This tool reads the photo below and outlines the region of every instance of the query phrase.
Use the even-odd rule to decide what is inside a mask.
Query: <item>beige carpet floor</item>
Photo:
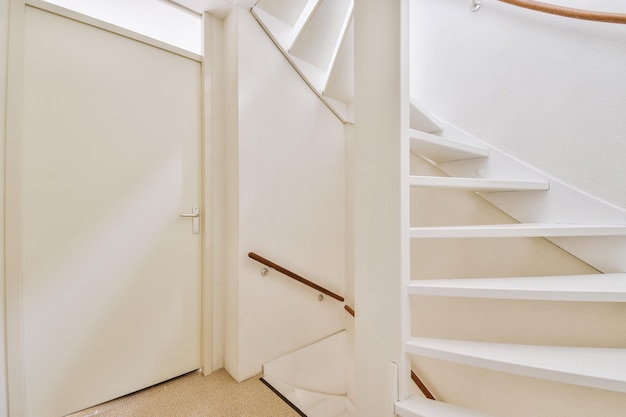
[[[234,417],[299,417],[299,414],[295,411],[259,380],[260,375],[240,383],[235,382],[225,370],[220,370],[204,378],[199,372],[194,372],[113,401],[72,414],[68,417]]]

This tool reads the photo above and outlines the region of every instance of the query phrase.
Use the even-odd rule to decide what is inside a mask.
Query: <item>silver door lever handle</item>
[[[200,233],[199,226],[199,218],[200,216],[198,207],[193,207],[191,213],[180,213],[180,217],[187,218],[192,218],[192,234],[196,235]]]
[[[180,213],[180,217],[199,217],[199,213]]]

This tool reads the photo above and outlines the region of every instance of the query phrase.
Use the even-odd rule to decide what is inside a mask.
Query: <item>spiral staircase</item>
[[[429,239],[486,239],[545,238],[597,269],[591,274],[543,276],[514,276],[500,277],[441,279],[414,279],[407,283],[409,296],[414,300],[419,297],[451,297],[497,299],[621,303],[626,302],[626,263],[620,254],[626,250],[626,213],[563,184],[495,149],[457,128],[438,119],[412,99],[410,110],[410,148],[416,165],[431,164],[431,169],[414,168],[415,171],[438,171],[438,175],[410,175],[409,183],[414,189],[454,190],[474,193],[510,215],[515,221],[499,224],[457,225],[455,219],[448,219],[449,224],[433,226],[429,224],[411,227],[410,236],[413,241]],[[309,0],[295,1],[261,0],[250,10],[285,56],[308,84],[339,118],[348,123],[352,121],[354,31],[353,26],[353,2],[349,0]],[[503,372],[611,391],[626,392],[626,349],[613,347],[550,346],[432,338],[415,336],[406,342],[405,353],[414,357],[425,357]],[[478,417],[484,414],[442,402],[423,398],[419,393],[409,398],[396,404],[396,413],[403,417],[431,416]]]
[[[461,224],[448,207],[443,217],[435,207],[429,217],[416,215],[409,233],[412,242],[439,241],[481,241],[493,239],[504,243],[517,239],[545,239],[587,264],[589,273],[571,274],[566,271],[549,276],[520,276],[514,269],[501,276],[441,278],[415,277],[406,284],[413,305],[426,298],[433,299],[540,300],[544,302],[626,303],[626,212],[566,185],[508,155],[429,113],[415,97],[410,102],[410,144],[412,201],[419,200],[427,193],[448,192],[469,193],[507,214],[510,220],[497,224]],[[336,116],[345,123],[353,123],[354,58],[353,0],[260,0],[249,10],[295,70]],[[506,373],[626,394],[626,349],[622,346],[572,346],[499,342],[448,338],[421,337],[413,325],[413,337],[406,341],[404,352],[411,357],[414,369],[422,357]],[[282,381],[280,376],[269,376],[281,392],[299,405],[309,417],[354,415],[353,406],[340,392],[322,398],[314,392]],[[416,391],[411,397],[396,403],[395,412],[404,417],[487,417],[479,411],[426,398]],[[441,398],[446,399],[446,393],[440,389]]]

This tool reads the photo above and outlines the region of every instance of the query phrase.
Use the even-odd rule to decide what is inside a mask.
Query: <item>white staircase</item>
[[[353,95],[353,35],[352,20],[353,0],[310,0],[292,1],[260,0],[250,11],[286,57],[321,99],[343,122],[350,122],[352,118],[351,102]],[[284,7],[290,12],[277,12]]]
[[[348,337],[345,331],[343,331],[291,353],[264,365],[263,371],[264,375],[263,379],[299,410],[308,417],[347,417],[354,416],[354,407],[347,395],[347,377],[346,370],[349,369],[348,363],[350,359]]]
[[[626,358],[625,349],[613,348],[601,348],[546,346],[477,342],[413,337],[406,343],[405,349],[408,354],[424,356],[504,372],[596,388],[622,392],[626,392],[626,378],[624,374],[626,367]]]
[[[408,183],[412,186],[423,187],[428,187],[444,189],[467,190],[478,192],[492,192],[515,191],[544,191],[549,189],[549,183],[544,181],[527,181],[499,179],[466,178],[428,176],[411,176]]]
[[[442,402],[418,397],[411,397],[410,399],[397,403],[395,409],[397,414],[404,417],[494,417],[485,414],[476,412]]]
[[[412,100],[409,111],[411,124],[408,136],[411,151],[443,172],[443,176],[413,175],[408,180],[411,187],[475,193],[519,221],[505,224],[414,226],[410,228],[410,239],[502,239],[545,238],[597,269],[599,274],[517,277],[498,277],[412,280],[406,283],[410,297],[455,297],[495,299],[621,303],[626,301],[626,212],[569,187],[430,115],[416,100]],[[351,122],[353,50],[352,0],[259,0],[252,13],[308,84],[341,120]],[[508,373],[610,391],[626,392],[626,348],[607,347],[549,346],[413,337],[403,347],[407,355],[432,358]],[[402,417],[489,417],[478,412],[438,401],[426,400],[418,395],[396,403],[395,412]],[[293,397],[298,388],[274,377],[274,383]]]
[[[414,129],[410,129],[410,147],[411,151],[434,163],[440,163],[477,158],[481,158],[489,156],[489,148],[482,146],[468,143],[446,138]]]
[[[496,238],[569,238],[611,248],[603,258],[594,251],[578,251],[577,256],[593,265],[614,273],[583,275],[433,279],[411,280],[408,284],[408,296],[484,298],[496,299],[622,303],[626,300],[626,276],[623,262],[605,259],[626,249],[626,213],[567,187],[493,149],[452,128],[454,139],[445,138],[445,131],[432,133],[410,129],[411,150],[453,177],[411,176],[408,183],[413,187],[474,191],[497,206],[515,212],[517,218],[538,220],[526,223],[410,227],[411,239],[473,239]],[[531,345],[413,337],[405,344],[405,353],[418,357],[425,357],[513,374],[611,391],[626,392],[626,348]],[[396,404],[396,413],[402,417],[452,416],[456,417],[485,416],[474,411],[415,397]],[[530,206],[530,201],[549,209],[543,210]],[[565,240],[558,243],[566,249],[569,243]],[[498,177],[515,176],[514,180]],[[516,204],[526,199],[527,204]],[[559,213],[565,221],[559,222]],[[585,223],[574,222],[583,219]]]
[[[598,302],[626,302],[626,273],[613,273],[611,274],[571,275],[531,277],[460,279],[412,280],[407,287],[409,295],[419,295],[457,297],[467,297],[501,299]]]

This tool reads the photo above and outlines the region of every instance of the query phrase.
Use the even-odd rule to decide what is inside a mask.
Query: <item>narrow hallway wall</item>
[[[262,364],[342,330],[346,321],[342,303],[329,298],[319,302],[317,292],[274,271],[263,277],[259,273],[262,265],[248,258],[248,252],[254,252],[341,295],[345,293],[345,127],[316,96],[288,63],[249,12],[236,8],[226,20],[225,28],[236,26],[236,34],[227,29],[227,36],[235,36],[236,59],[231,60],[237,75],[236,85],[229,85],[227,94],[236,95],[236,116],[229,119],[236,122],[236,128],[232,128],[227,153],[230,166],[227,183],[238,190],[231,207],[230,238],[237,241],[231,245],[231,266],[228,286],[226,328],[226,368],[239,381],[260,372]]]

